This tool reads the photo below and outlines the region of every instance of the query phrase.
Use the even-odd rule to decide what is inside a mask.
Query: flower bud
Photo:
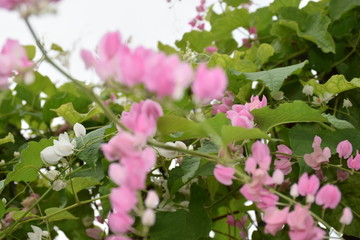
[[[145,200],[145,205],[147,208],[151,208],[152,209],[156,208],[159,203],[159,198],[157,194],[154,190],[150,190],[147,195],[146,199]]]
[[[50,170],[46,175],[46,176],[50,181],[54,181],[56,178],[56,177],[60,175],[60,172],[56,170]]]
[[[343,158],[347,159],[352,153],[352,149],[353,151],[352,144],[347,140],[343,140],[345,141],[341,141],[337,146],[336,151],[339,155],[339,158]]]
[[[314,87],[313,89],[313,87],[309,85],[305,85],[302,91],[302,93],[306,95],[307,96],[312,96],[313,94]]]
[[[275,184],[278,185],[282,184],[284,180],[284,175],[282,171],[278,169],[276,169],[273,174],[272,178]]]
[[[75,133],[76,137],[81,137],[86,135],[86,131],[85,127],[81,124],[79,123],[75,123],[74,127],[73,128],[73,129]]]
[[[53,183],[52,188],[54,191],[59,191],[65,188],[66,186],[66,182],[62,180],[58,179],[57,181],[56,179]]]
[[[299,195],[298,186],[297,184],[293,184],[290,190],[290,195],[294,198],[298,197]]]
[[[148,208],[149,209],[146,209],[142,217],[142,223],[144,226],[148,226],[149,227],[154,225],[155,221],[155,212],[153,210]]]
[[[352,107],[352,104],[350,100],[348,99],[344,99],[343,104],[343,108],[347,108]]]
[[[351,209],[349,207],[345,207],[343,210],[343,211],[342,215],[340,219],[340,223],[347,225],[348,225],[352,222],[353,216]]]

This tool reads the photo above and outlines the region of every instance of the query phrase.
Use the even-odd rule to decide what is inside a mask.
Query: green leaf
[[[330,0],[329,9],[329,14],[332,20],[334,21],[339,19],[343,14],[352,9],[358,6],[360,6],[360,1],[358,0]]]
[[[15,211],[13,214],[13,218],[15,221],[20,219],[26,211],[24,210],[20,210],[22,211]],[[24,218],[38,217],[37,215],[30,212],[29,213],[28,212]]]
[[[328,122],[330,122],[335,128],[340,129],[344,129],[355,128],[352,124],[345,120],[342,120],[337,118],[333,115],[329,114],[322,114],[323,116],[327,118]]]
[[[224,2],[228,5],[233,7],[237,7],[241,4],[245,3],[249,3],[249,0],[224,0]]]
[[[212,33],[205,31],[192,31],[184,34],[182,39],[181,40],[176,42],[176,46],[183,50],[185,50],[188,43],[189,43],[189,47],[193,50],[200,53],[203,52],[204,48],[212,44],[213,38]]]
[[[99,157],[100,149],[101,145],[105,142],[104,136],[107,129],[111,129],[112,125],[108,125],[101,128],[95,130],[88,133],[83,137],[81,138],[77,138],[77,148],[83,150],[79,153],[78,158],[82,160],[88,164],[92,167],[94,167]],[[109,134],[111,133],[106,133]]]
[[[264,43],[259,46],[259,47],[256,54],[257,56],[257,61],[261,66],[266,63],[267,63],[270,57],[274,55],[275,50],[274,49],[270,44]]]
[[[49,208],[45,210],[46,217],[47,216],[51,215],[48,219],[48,221],[52,222],[62,220],[72,220],[79,219],[73,215],[69,212],[67,211],[63,211],[63,209],[55,207],[53,208]],[[53,214],[57,212],[58,212],[60,213],[55,214]],[[62,211],[60,212],[58,211]]]
[[[222,134],[223,144],[226,145],[234,141],[240,141],[248,139],[269,139],[269,136],[264,132],[257,128],[249,129],[244,128],[236,126],[223,126],[222,130]]]
[[[255,109],[251,112],[254,116],[254,120],[258,125],[261,130],[267,132],[274,127],[278,125],[290,123],[307,122],[325,122],[326,118],[322,116],[318,110],[312,108],[302,101],[295,101],[292,103],[285,103],[281,105],[275,109],[270,109],[268,106],[260,109]]]
[[[269,7],[272,12],[277,13],[279,9],[283,8],[284,7],[298,7],[301,1],[302,0],[276,0],[272,3],[271,3]]]
[[[258,66],[253,62],[251,60],[245,59],[241,59],[238,57],[231,58],[226,54],[213,53],[208,63],[209,68],[210,67],[219,66],[223,68],[224,69],[230,69],[243,72],[254,72],[258,70]]]
[[[54,144],[52,141],[47,139],[43,139],[39,142],[30,141],[27,146],[21,153],[20,161],[15,166],[14,170],[7,175],[4,185],[5,186],[12,181],[21,182],[19,181],[30,182],[36,180],[38,177],[38,170],[42,167],[43,163],[40,156],[40,152],[45,148]],[[0,188],[0,193],[2,190]]]
[[[3,138],[0,139],[0,145],[11,142],[12,143],[16,142],[15,141],[14,136],[13,137],[12,133],[9,132],[7,136]]]
[[[249,14],[247,10],[245,9],[234,9],[236,10],[224,12],[223,14],[219,15],[212,13],[213,15],[210,20],[212,37],[217,40],[220,39],[227,39],[229,35],[230,35],[232,31],[240,27],[245,27],[246,29],[249,25]]]
[[[159,41],[158,44],[158,49],[168,55],[175,54],[177,54],[177,50],[174,48],[168,45],[164,44]]]
[[[243,78],[254,81],[262,81],[270,90],[273,94],[279,91],[285,79],[291,75],[296,74],[298,74],[303,67],[309,62],[307,60],[303,62],[298,64],[285,67],[272,69],[270,70],[252,73],[246,73],[234,71],[231,73],[237,76],[243,76]]]
[[[200,158],[196,157],[186,157],[186,155],[183,159],[181,166],[182,170],[183,170],[184,174],[181,179],[183,183],[185,183],[190,179],[195,176],[195,174],[198,169],[200,165]]]
[[[85,121],[100,113],[102,113],[102,110],[98,107],[93,107],[88,113],[84,114],[80,113],[75,110],[72,102],[70,102],[60,106],[59,108],[55,109],[50,109],[52,110],[62,117],[71,124],[73,125],[76,123],[80,123]]]
[[[281,18],[280,20],[274,23],[270,33],[273,35],[277,35],[281,37],[287,37],[291,32],[295,32],[299,37],[305,39],[314,43],[319,46],[324,53],[330,52],[335,53],[335,43],[331,35],[327,30],[329,25],[331,21],[326,15],[317,13],[315,14],[310,14],[304,11],[294,8],[283,8],[279,10]]]
[[[311,79],[311,80],[307,82],[301,81],[301,82],[303,86],[308,85],[312,86],[314,89],[314,93],[319,96],[319,95],[323,95],[327,92],[333,94],[333,95],[349,90],[360,87],[360,78],[355,78],[348,82],[343,75],[333,75],[330,79],[323,84],[317,83],[315,79]]]
[[[1,220],[6,212],[6,207],[3,201],[0,201],[0,218]]]
[[[29,60],[33,60],[35,58],[36,52],[36,47],[32,45],[24,45],[23,47],[25,48],[26,54]]]
[[[191,187],[191,197],[188,211],[182,209],[175,212],[158,212],[156,215],[156,222],[154,226],[150,229],[150,233],[151,239],[156,240],[162,240],[166,239],[177,240],[197,240],[202,237],[207,237],[211,229],[211,220],[203,206],[208,200],[208,195],[206,191],[194,184]]]
[[[66,190],[73,194],[77,194],[80,191],[87,188],[95,186],[100,184],[100,182],[97,178],[91,177],[75,177],[70,180],[67,180],[66,185]],[[71,184],[71,180],[72,182],[72,183],[74,190],[72,189]]]
[[[63,48],[57,44],[53,43],[52,42],[51,49],[52,50],[62,53],[63,52],[64,52]]]

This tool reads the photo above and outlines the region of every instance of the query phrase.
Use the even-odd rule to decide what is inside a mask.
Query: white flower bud
[[[309,85],[305,85],[302,91],[302,93],[306,95],[307,96],[312,96],[313,94],[314,87],[313,89],[313,87]]]
[[[54,181],[60,174],[60,172],[56,170],[50,170],[46,175],[46,176],[49,180]]]
[[[149,227],[154,225],[155,221],[155,213],[151,208],[150,210],[149,208],[145,210],[142,217],[142,223],[144,226],[148,226]]]
[[[351,209],[349,207],[345,207],[343,210],[343,211],[342,215],[340,219],[340,223],[347,225],[348,225],[352,222],[353,216]]]
[[[2,198],[2,202],[5,204],[7,204],[7,200],[4,198]]]
[[[35,81],[35,77],[33,72],[31,71],[29,71],[25,73],[23,77],[24,82],[26,85],[30,85],[31,84]]]
[[[343,104],[343,108],[347,108],[352,107],[352,104],[350,100],[348,99],[344,99]]]
[[[272,96],[273,99],[279,101],[284,99],[284,92],[280,91],[279,91],[274,94]]]
[[[59,140],[54,140],[54,149],[57,154],[63,156],[68,156],[72,154],[73,154],[74,145],[71,143],[67,133],[66,132],[64,133],[59,135]]]
[[[154,190],[150,190],[147,195],[146,199],[145,200],[145,205],[147,208],[151,208],[152,209],[156,208],[159,203],[159,198],[157,194]]]
[[[294,198],[298,197],[299,195],[298,189],[298,185],[297,184],[293,184],[290,190],[290,195]]]
[[[56,179],[53,183],[52,188],[54,191],[59,191],[65,188],[66,186],[66,182],[62,180],[58,179],[57,181]]]
[[[20,153],[16,151],[13,153],[13,155],[15,158],[20,157]]]
[[[86,131],[85,127],[81,124],[79,123],[75,123],[75,126],[74,124],[73,129],[77,138],[78,137],[85,136],[86,135]]]
[[[47,164],[54,165],[52,164],[57,164],[62,157],[62,156],[57,154],[55,151],[55,150],[54,146],[50,146],[48,147],[47,147],[40,152],[40,155],[43,162]]]
[[[275,184],[279,185],[283,183],[284,179],[284,175],[282,171],[278,169],[276,169],[273,174],[272,178]]]
[[[3,158],[0,162],[0,166],[5,165],[5,163],[6,163],[4,159]]]
[[[315,196],[313,195],[307,195],[306,198],[306,202],[311,204],[312,203],[315,201]]]

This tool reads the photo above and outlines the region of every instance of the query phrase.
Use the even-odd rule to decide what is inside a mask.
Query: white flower
[[[57,181],[56,179],[53,183],[52,188],[54,191],[59,191],[65,188],[66,186],[66,182],[62,180],[58,179]]]
[[[41,158],[44,163],[52,165],[55,164],[57,164],[62,157],[62,156],[56,153],[55,148],[54,146],[50,146],[48,147],[47,147],[40,152]]]
[[[81,124],[79,123],[75,123],[74,127],[73,128],[74,131],[77,138],[78,137],[84,136],[86,135],[86,131],[85,127]]]
[[[15,158],[20,157],[20,153],[16,151],[13,153],[13,154]]]
[[[5,163],[6,163],[4,159],[3,158],[0,162],[0,166],[5,165]]]
[[[298,197],[299,195],[298,189],[298,185],[297,184],[293,184],[290,190],[290,195],[294,198]]]
[[[313,89],[313,87],[309,85],[305,85],[302,91],[302,93],[303,93],[307,96],[312,96],[313,94],[314,87]]]
[[[170,159],[174,158],[180,154],[177,151],[169,150],[159,148],[157,149],[159,154],[160,155]],[[166,142],[165,144],[169,146],[177,147],[178,148],[187,149],[186,145],[183,142],[179,141],[174,142],[176,143],[172,142]]]
[[[280,91],[278,91],[274,94],[273,94],[272,98],[275,100],[279,101],[284,99],[284,92]]]
[[[327,92],[325,92],[324,95],[319,95],[319,97],[315,97],[314,95],[313,99],[314,99],[313,103],[316,105],[321,105],[322,103],[326,103],[330,100],[331,100],[333,96],[332,95],[331,93]]]
[[[159,203],[159,198],[157,194],[154,190],[150,190],[147,195],[146,199],[145,200],[145,205],[147,208],[151,208],[152,209],[156,208]]]
[[[344,98],[343,104],[343,108],[347,108],[352,107],[352,104],[350,100],[346,98],[345,100]]]
[[[64,133],[59,135],[59,140],[54,140],[54,149],[57,154],[63,156],[68,156],[72,154],[73,154],[74,144],[74,142],[70,142],[69,136],[68,136],[67,132]]]
[[[60,175],[60,172],[56,170],[51,170],[47,172],[46,176],[50,181],[54,181],[57,177],[58,176]]]
[[[47,232],[48,235],[48,232],[46,231],[42,231],[42,229],[36,226],[32,225],[31,224],[31,228],[32,228],[34,232],[31,232],[27,233],[28,236],[30,240],[41,240],[42,236],[45,236]]]
[[[155,212],[151,209],[146,209],[142,217],[142,223],[144,226],[148,226],[149,227],[154,225],[155,221]]]

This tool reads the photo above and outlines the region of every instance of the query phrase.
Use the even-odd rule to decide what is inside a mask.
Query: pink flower
[[[326,184],[320,189],[316,196],[316,204],[321,205],[323,205],[323,208],[328,208],[335,209],[339,203],[341,199],[341,193],[338,188],[338,187],[335,186],[330,184]]]
[[[120,212],[118,213],[110,213],[108,219],[108,223],[110,228],[113,232],[122,234],[127,232],[130,228],[133,223],[134,223],[134,219],[126,213]]]
[[[298,184],[298,190],[300,195],[303,196],[309,196],[307,195],[315,196],[316,193],[320,185],[320,182],[316,175],[312,175],[309,177],[307,173],[304,173],[300,178]]]
[[[282,144],[277,146],[277,152],[280,153],[284,153],[290,155],[292,155],[292,150],[285,145]],[[280,154],[276,154],[276,157],[281,160],[289,160],[293,157],[289,156]]]
[[[223,96],[227,86],[227,77],[224,71],[220,68],[208,69],[205,64],[200,64],[195,75],[195,79],[192,85],[192,90],[194,94],[197,101],[203,103],[208,103],[212,100],[221,98]]]
[[[347,140],[345,140],[341,142],[337,145],[336,152],[339,154],[339,158],[343,158],[347,159],[352,153],[353,147],[352,149],[352,144]]]
[[[273,174],[272,178],[275,184],[279,185],[283,183],[284,181],[284,175],[282,171],[278,169],[276,169]]]
[[[259,141],[256,141],[252,146],[252,155],[246,161],[245,170],[250,173],[254,171],[258,164],[259,168],[265,171],[269,170],[271,162],[270,150],[269,149],[267,145]]]
[[[123,112],[121,121],[126,127],[130,129],[135,133],[144,135],[146,137],[152,136],[156,131],[156,126],[158,118],[164,114],[161,107],[158,103],[151,100],[146,100],[139,103],[134,103],[131,108],[129,112]]]
[[[24,73],[34,64],[30,61],[27,56],[24,47],[21,46],[18,41],[14,40],[8,39],[3,46],[0,55],[0,88],[5,88],[8,84],[8,79],[13,76],[13,72]]]
[[[93,239],[99,240],[102,239],[101,236],[103,232],[103,230],[99,228],[89,228],[85,230],[87,231],[86,232],[87,236]]]
[[[227,215],[227,224],[231,226],[234,226],[235,224],[235,219],[233,215]]]
[[[292,170],[292,165],[290,161],[288,160],[284,160],[284,159],[282,160],[276,160],[274,161],[274,165],[275,169],[277,169],[281,170],[284,174],[285,175],[289,174]]]
[[[210,54],[211,54],[217,51],[218,50],[217,47],[213,46],[209,46],[205,48],[205,51]]]
[[[128,212],[136,205],[137,201],[137,192],[134,190],[130,189],[125,186],[122,186],[117,188],[113,188],[111,191],[110,197],[110,201],[114,210],[117,212]]]
[[[267,100],[266,96],[263,96],[261,101],[260,102],[259,96],[251,96],[250,101],[250,103],[246,103],[245,106],[246,109],[250,111],[252,111],[254,109],[259,109],[265,107],[267,104]]]
[[[252,25],[249,29],[249,33],[252,34],[256,34],[257,33],[257,29],[253,26]]]
[[[245,48],[251,48],[252,44],[250,41],[252,39],[247,38],[243,38],[242,41],[242,46],[245,46]]]
[[[240,110],[237,106],[238,105],[234,105],[233,108],[233,110],[230,110],[226,112],[227,118],[229,118],[231,120],[232,126],[239,126],[245,128],[252,128],[254,127],[254,123],[253,119],[254,119],[253,115],[247,110],[243,108],[243,109]]]
[[[329,162],[329,158],[331,157],[331,153],[329,148],[327,147],[322,150],[320,145],[322,140],[321,139],[320,137],[316,136],[315,136],[313,144],[314,152],[309,154],[305,154],[304,157],[304,161],[311,167],[315,170],[320,170],[320,164]]]
[[[312,239],[310,238],[305,238],[310,235],[311,235],[312,229],[314,226],[314,221],[307,207],[303,207],[301,204],[297,204],[292,212],[288,214],[287,221],[288,224],[290,228],[290,230],[289,234],[291,239],[302,239],[306,240],[307,239]],[[303,238],[300,237],[303,236]]]
[[[106,240],[131,240],[131,239],[125,236],[117,235],[111,235],[107,237]]]
[[[352,156],[347,160],[347,164],[349,168],[355,170],[359,170],[360,168],[360,155],[357,149],[356,152],[356,156],[354,157]]]
[[[266,224],[265,229],[265,233],[269,233],[275,236],[277,232],[281,229],[284,224],[286,223],[289,212],[289,207],[283,208],[285,209],[280,210],[276,207],[271,207],[264,210],[264,221]]]
[[[352,222],[353,216],[351,209],[349,207],[345,207],[343,210],[343,211],[342,215],[340,219],[340,223],[347,225],[348,225]]]
[[[225,185],[232,185],[232,179],[234,179],[235,169],[230,167],[226,167],[222,165],[218,164],[215,167],[214,171],[214,175],[217,180],[221,183]]]
[[[349,176],[349,172],[341,170],[342,169],[338,169],[337,172],[337,180],[341,182],[345,181]]]
[[[159,54],[154,54],[148,58],[146,65],[146,73],[143,80],[146,87],[149,91],[156,93],[159,98],[164,98],[162,97],[168,96],[178,100],[182,98],[184,91],[190,84],[193,76],[193,72],[191,67],[186,63],[182,63],[177,55],[166,56],[166,55],[162,53],[157,53]]]

